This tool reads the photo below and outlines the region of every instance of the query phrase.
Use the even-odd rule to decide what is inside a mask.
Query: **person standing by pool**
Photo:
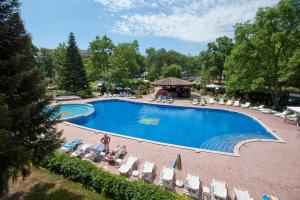
[[[109,148],[110,138],[106,133],[104,136],[104,137],[101,138],[101,143],[104,144],[105,152],[108,153],[109,152]]]

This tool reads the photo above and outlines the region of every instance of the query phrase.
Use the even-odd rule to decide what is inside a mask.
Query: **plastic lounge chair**
[[[284,119],[284,122],[287,123],[287,122],[290,123],[297,124],[298,120],[297,114],[288,114],[290,115],[286,115]]]
[[[227,196],[228,196],[227,192],[226,183],[224,181],[213,179],[211,185],[211,199],[214,200],[227,200]]]
[[[209,104],[214,104],[215,102],[213,98],[210,98],[208,101]]]
[[[194,98],[192,102],[193,106],[194,105],[200,104],[199,103],[198,99]]]
[[[206,104],[205,100],[202,98],[200,101],[200,105],[203,106]]]
[[[77,150],[70,155],[74,157],[82,158],[87,154],[92,146],[88,144],[84,144],[80,146],[79,146]]]
[[[119,146],[119,144],[113,155],[111,154],[107,155],[105,159],[111,164],[115,163],[116,160],[119,159],[119,158],[127,153],[126,148],[126,146]]]
[[[76,139],[71,142],[67,143],[62,146],[60,150],[63,152],[69,153],[70,152],[74,151],[78,146],[82,144],[82,140],[80,139]]]
[[[90,148],[90,153],[85,156],[89,157],[87,158],[93,161],[97,161],[101,158],[100,157],[101,152],[105,151],[105,147],[104,144],[100,144],[98,145],[94,148]]]
[[[250,106],[250,102],[246,102],[245,104],[241,104],[241,107],[245,108],[249,108]]]
[[[141,170],[141,178],[146,182],[152,182],[154,178],[154,175],[156,167],[155,163],[147,162],[145,162],[142,167]]]
[[[225,105],[224,99],[222,98],[220,98],[219,101],[219,105]]]
[[[174,101],[172,98],[169,98],[168,101],[168,103],[172,104]]]
[[[135,157],[130,156],[127,160],[125,160],[123,164],[122,164],[118,170],[121,175],[130,176],[133,170],[137,168],[139,161],[139,159]]]
[[[248,191],[244,189],[233,187],[233,196],[234,200],[253,200],[253,198],[251,198]]]
[[[232,105],[232,100],[228,100],[225,105],[230,106]]]
[[[266,106],[262,105],[259,105],[261,106],[256,107],[258,106],[250,107],[252,109],[259,110],[257,109],[262,109]]]
[[[278,112],[278,113],[273,114],[273,115],[281,118],[285,118],[286,114],[287,116],[289,112],[290,111],[286,110],[281,113]]]
[[[240,102],[239,101],[235,101],[233,105],[235,107],[239,107],[240,106]]]
[[[195,176],[188,174],[187,178],[186,176],[185,187],[184,194],[185,194],[189,196],[194,198],[199,199],[201,195],[201,192],[200,187],[202,190],[202,185],[199,176]]]
[[[170,168],[164,167],[161,172],[160,175],[160,181],[159,185],[163,186],[162,187],[162,188],[170,190],[174,190],[175,174],[175,173],[173,168]]]

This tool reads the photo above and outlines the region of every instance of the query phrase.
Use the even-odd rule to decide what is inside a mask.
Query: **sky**
[[[172,49],[187,55],[198,55],[200,51],[205,50],[208,42],[214,41],[218,37],[223,36],[234,37],[234,30],[233,26],[237,23],[243,22],[254,19],[257,9],[261,7],[268,7],[276,5],[279,0],[156,0],[50,0],[21,0],[21,5],[20,10],[27,31],[31,34],[33,42],[37,47],[53,48],[57,47],[60,42],[66,42],[71,31],[75,34],[78,45],[81,49],[87,49],[90,42],[95,39],[96,35],[102,36],[105,34],[112,39],[115,44],[122,42],[130,42],[134,40],[138,40],[141,53],[144,53],[146,48],[153,47],[157,49],[164,48],[168,50]]]

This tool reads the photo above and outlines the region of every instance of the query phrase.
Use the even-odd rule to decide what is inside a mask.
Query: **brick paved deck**
[[[300,133],[294,125],[284,123],[282,119],[268,114],[264,114],[255,110],[229,106],[211,105],[207,105],[206,108],[222,108],[242,112],[253,116],[260,120],[277,135],[287,143],[267,142],[252,142],[242,145],[239,152],[241,156],[237,157],[205,152],[196,153],[195,151],[191,150],[161,145],[134,140],[116,136],[111,136],[111,140],[110,149],[114,148],[119,144],[126,145],[128,152],[127,157],[130,155],[137,156],[143,164],[144,161],[151,161],[155,162],[157,166],[155,183],[158,183],[159,174],[163,166],[171,166],[179,152],[182,158],[183,170],[176,175],[182,179],[189,173],[200,176],[204,186],[209,186],[213,177],[223,180],[227,183],[229,190],[229,195],[232,196],[232,190],[233,186],[244,188],[249,190],[250,195],[256,199],[261,199],[264,193],[276,195],[282,200],[296,200],[300,199]],[[86,143],[95,145],[99,143],[102,134],[96,134],[92,131],[85,130],[74,126],[63,123],[56,124],[59,129],[63,130],[63,135],[69,141],[79,137]],[[113,173],[117,173],[116,167],[110,166],[105,162],[102,162],[97,165],[105,168]],[[190,102],[186,100],[181,100],[174,103],[176,105],[192,106]],[[147,98],[130,101],[142,101],[147,102]],[[80,100],[72,102],[83,102],[91,100]],[[183,189],[176,189],[179,193]]]

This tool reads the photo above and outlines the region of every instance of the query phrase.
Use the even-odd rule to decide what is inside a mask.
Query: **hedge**
[[[105,171],[101,168],[96,166],[91,162],[68,156],[64,154],[60,153],[55,153],[47,158],[42,164],[41,167],[48,169],[69,179],[97,192],[103,194],[112,199],[125,200],[125,199],[130,200],[146,199],[149,200],[160,200],[164,199],[168,200],[177,199],[186,199],[182,196],[177,195],[174,193],[168,192],[153,184],[148,184],[141,181],[129,181],[124,177],[112,174],[109,172]]]

